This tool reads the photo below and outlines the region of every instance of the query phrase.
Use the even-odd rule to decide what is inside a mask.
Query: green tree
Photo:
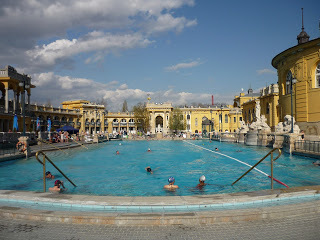
[[[128,112],[128,107],[127,102],[128,101],[124,100],[122,108],[122,112]]]
[[[150,126],[149,117],[149,113],[144,103],[139,103],[133,107],[133,111],[135,120],[135,124],[137,128],[140,127],[142,128],[145,133],[149,130]]]
[[[182,111],[178,108],[174,108],[170,115],[169,124],[169,126],[170,130],[176,133],[180,130],[185,130],[186,128],[186,120],[183,115]]]

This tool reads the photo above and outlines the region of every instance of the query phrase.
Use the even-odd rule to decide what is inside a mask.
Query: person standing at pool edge
[[[174,190],[180,187],[176,186],[178,185],[174,185],[175,181],[174,177],[169,177],[168,181],[169,183],[169,184],[164,186],[165,189]]]

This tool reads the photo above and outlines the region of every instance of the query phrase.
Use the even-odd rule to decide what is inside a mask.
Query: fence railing
[[[13,155],[17,153],[19,151],[16,148],[16,143],[0,143],[0,156],[9,155]]]
[[[308,152],[319,153],[320,153],[320,141],[311,141],[307,140],[303,141],[299,140],[301,141],[296,141],[294,145],[295,145],[295,150]]]

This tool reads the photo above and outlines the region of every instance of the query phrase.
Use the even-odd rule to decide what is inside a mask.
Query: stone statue
[[[260,101],[258,100],[256,100],[255,113],[256,117],[256,121],[259,121],[261,116],[260,117],[261,111]]]
[[[287,133],[291,132],[292,122],[291,117],[290,115],[286,115],[284,118],[284,122],[279,122],[277,126],[275,127],[275,131],[278,133]],[[295,120],[293,117],[293,133],[298,134],[300,133],[300,129],[298,125],[295,124]]]
[[[247,133],[249,130],[248,126],[246,125],[244,121],[240,121],[240,133]]]
[[[250,130],[253,131],[258,131],[258,130],[266,132],[271,132],[271,129],[266,122],[267,119],[266,119],[264,115],[260,116],[260,114],[256,121],[251,123],[249,127]],[[260,109],[259,110],[260,112]]]

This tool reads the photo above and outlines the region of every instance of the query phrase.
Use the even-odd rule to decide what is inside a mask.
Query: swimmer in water
[[[48,171],[45,173],[46,177],[47,178],[54,179],[55,177],[56,176],[52,175],[50,171]]]
[[[147,152],[151,152],[151,150],[152,149],[148,148]]]
[[[320,160],[315,161],[317,162],[313,162],[314,165],[316,166],[320,166]]]
[[[217,151],[219,151],[219,149],[217,148],[214,149]]]
[[[202,175],[199,179],[199,184],[195,187],[201,190],[205,185],[207,185],[205,182],[206,179],[204,175]]]
[[[55,187],[49,188],[50,193],[51,192],[62,192],[65,187],[64,188],[63,181],[57,180],[56,179],[54,186]],[[62,185],[63,189],[61,187]]]
[[[148,173],[153,174],[153,172],[150,166],[146,167],[145,169]]]
[[[120,154],[118,150],[116,151],[116,155],[119,155]]]
[[[180,188],[176,185],[174,185],[175,181],[174,177],[169,177],[168,181],[169,183],[169,184],[164,186],[164,189],[173,190],[178,189],[176,188]]]

